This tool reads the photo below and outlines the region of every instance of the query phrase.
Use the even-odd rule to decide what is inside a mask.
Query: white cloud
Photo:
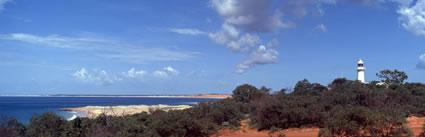
[[[154,71],[153,74],[155,77],[162,78],[168,78],[169,77],[167,73],[167,72],[160,70],[156,70],[158,71]]]
[[[157,70],[153,72],[153,76],[159,78],[168,78],[172,75],[174,75],[174,76],[179,74],[179,71],[174,68],[170,66],[166,67],[165,67],[161,70]]]
[[[85,82],[89,80],[90,78],[91,80],[91,75],[89,74],[85,68],[81,68],[81,70],[77,71],[72,74],[73,78],[81,81],[85,81]]]
[[[312,13],[312,15],[322,15],[325,13],[321,7],[326,4],[330,5],[334,5],[340,3],[356,4],[371,5],[377,5],[381,3],[393,2],[399,4],[399,8],[396,12],[401,15],[398,19],[403,27],[408,31],[416,35],[425,36],[425,0],[284,0],[280,1],[282,5],[281,9],[285,15],[290,14],[294,15],[297,17],[301,17],[306,16]],[[322,26],[317,26],[315,30],[320,30],[326,33],[327,29],[324,25]]]
[[[261,40],[259,36],[247,33],[239,37],[239,31],[238,31],[232,26],[227,24],[223,24],[221,30],[215,33],[210,33],[209,35],[209,39],[217,44],[226,45],[227,48],[235,52],[246,52],[248,51],[260,42],[261,42]]]
[[[419,63],[417,64],[417,68],[421,69],[425,69],[425,54],[424,54],[420,56],[419,59]]]
[[[12,0],[0,0],[0,12],[3,10],[5,5],[9,2],[14,1]]]
[[[249,58],[241,63],[236,65],[237,68],[236,73],[242,73],[246,71],[248,69],[255,66],[261,64],[259,65],[268,64],[272,64],[277,63],[277,59],[279,54],[278,51],[277,51],[273,49],[267,49],[265,46],[261,45],[254,51],[253,52]]]
[[[179,74],[179,70],[178,72],[177,70],[170,66],[166,67],[165,66],[164,70],[171,73],[175,75],[178,75]]]
[[[64,37],[56,35],[52,35],[46,36],[45,37],[22,33],[14,33],[10,34],[0,35],[0,39],[13,40],[42,45],[42,46],[46,46],[58,48],[62,48],[83,49],[92,49],[97,48],[93,45],[98,45],[102,43],[108,43],[108,41],[99,39],[83,38],[78,38]]]
[[[417,0],[416,3],[408,3],[412,1],[401,1],[401,5],[399,10],[397,11],[400,15],[399,19],[403,27],[408,31],[413,33],[417,35],[425,36],[425,0]],[[408,5],[413,4],[412,7]]]
[[[114,80],[111,79],[105,70],[100,70],[102,71],[95,71],[96,75],[97,74],[94,78],[95,78],[95,82],[98,82],[98,84],[105,85],[109,85],[114,83]]]
[[[262,43],[261,35],[257,35],[257,33],[279,33],[279,29],[292,28],[297,25],[290,23],[293,16],[297,20],[305,16],[323,16],[325,11],[321,8],[326,5],[335,5],[340,3],[351,4],[374,5],[387,2],[397,2],[400,6],[398,13],[401,15],[399,19],[403,27],[407,30],[416,34],[425,36],[425,0],[284,0],[280,1],[268,0],[210,0],[210,5],[223,20],[221,29],[215,32],[208,34],[209,39],[215,43],[225,46],[232,51],[244,54],[251,53],[248,59],[237,65],[237,72],[241,73],[258,64],[269,64],[276,63],[279,52],[274,49],[268,49],[264,46],[257,46],[255,45],[263,44],[270,48],[274,48],[278,43],[277,39],[266,43]],[[312,30],[317,31],[327,32],[328,28],[324,24],[320,24]]]
[[[277,62],[278,51],[271,49],[265,49],[265,46],[257,46],[263,42],[259,35],[254,34],[257,33],[274,33],[283,28],[291,28],[295,25],[291,23],[283,23],[283,13],[276,9],[270,9],[272,0],[210,0],[211,7],[215,9],[220,17],[224,19],[223,23],[220,30],[216,32],[208,34],[209,39],[215,43],[226,46],[231,51],[243,54],[247,54],[248,59],[237,65],[237,69],[236,72],[241,73],[245,72],[248,69],[258,64],[270,64],[270,61],[267,62],[268,58],[273,58],[273,62]],[[270,48],[278,46],[278,41],[274,39],[266,44]]]
[[[232,26],[228,24],[223,24],[221,30],[215,33],[209,33],[209,35],[208,35],[210,39],[211,40],[216,43],[219,44],[226,44],[232,41],[237,40],[239,35],[239,31],[238,31]]]
[[[106,71],[104,70],[94,70],[92,74],[91,74],[84,68],[82,68],[71,74],[74,79],[82,82],[89,83],[93,83],[97,85],[109,85],[114,83],[114,80],[110,78]]]
[[[328,31],[326,26],[323,24],[319,24],[321,25],[318,25],[313,29],[316,30],[324,32],[327,32]]]
[[[224,20],[226,24],[234,25],[243,29],[246,31],[255,32],[271,32],[276,31],[281,28],[288,28],[293,27],[293,24],[287,23],[282,23],[282,13],[277,11],[270,15],[268,9],[271,5],[271,0],[211,0],[210,3],[211,5]]]
[[[275,39],[273,39],[266,44],[268,48],[269,47],[275,47],[279,45],[279,41],[278,40],[274,38]]]
[[[337,0],[285,0],[279,2],[281,3],[283,12],[290,15],[293,15],[298,18],[309,15],[309,14],[317,16],[320,16],[324,14],[324,12],[321,7],[322,7],[323,4],[336,4]],[[362,0],[358,0],[356,1],[360,1]],[[341,1],[343,0],[339,0]]]
[[[178,34],[193,35],[201,35],[206,34],[206,33],[197,29],[183,28],[172,28],[168,30],[171,32],[178,33]]]
[[[243,34],[238,40],[229,42],[227,45],[227,47],[233,51],[244,52],[249,51],[250,49],[255,47],[261,40],[257,35],[247,34]]]
[[[20,41],[30,43],[34,45],[42,46],[46,46],[54,48],[60,48],[78,50],[86,50],[98,52],[94,56],[103,58],[110,59],[133,64],[143,64],[147,62],[158,61],[181,61],[189,59],[196,57],[200,53],[194,52],[181,51],[166,49],[168,48],[150,48],[134,44],[128,44],[120,41],[108,40],[105,38],[92,38],[82,37],[84,38],[76,37],[67,37],[56,35],[44,36],[40,36],[22,33],[15,33],[9,34],[0,35],[0,39]]]
[[[168,79],[174,76],[178,76],[180,72],[174,68],[170,66],[169,66],[159,70],[157,70],[151,73],[149,73],[146,71],[142,70],[138,70],[134,68],[132,68],[127,71],[119,73],[116,75],[112,75],[112,77],[104,70],[100,70],[94,69],[91,71],[89,71],[85,68],[84,67],[79,70],[78,70],[71,74],[72,78],[75,80],[85,83],[99,85],[110,85],[116,83],[116,82],[132,80],[143,80],[141,81],[150,80],[155,80],[151,78],[153,78]]]
[[[136,70],[135,68],[131,68],[130,70],[126,72],[122,72],[121,75],[122,77],[127,78],[141,78],[146,75],[146,71],[142,70]]]

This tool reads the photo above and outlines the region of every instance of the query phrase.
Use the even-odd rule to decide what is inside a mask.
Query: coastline
[[[150,111],[159,110],[169,111],[170,110],[181,110],[193,107],[189,105],[166,105],[160,104],[158,105],[138,105],[118,106],[90,106],[74,108],[63,108],[59,109],[62,111],[73,112],[85,113],[88,118],[95,118],[100,115],[103,114],[113,116],[121,116],[130,115],[138,113],[145,112],[149,113]]]

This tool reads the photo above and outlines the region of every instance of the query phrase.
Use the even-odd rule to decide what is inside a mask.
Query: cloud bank
[[[281,1],[273,0],[210,0],[210,7],[214,9],[223,20],[221,28],[217,31],[208,34],[209,39],[214,43],[226,46],[231,52],[241,53],[247,56],[247,59],[236,65],[236,73],[242,73],[257,65],[273,64],[277,62],[279,53],[272,45],[278,45],[279,41],[275,40],[265,43],[258,34],[271,33],[277,33],[282,29],[295,28],[296,24],[291,22],[291,18],[298,20],[305,16],[322,16],[326,14],[322,7],[326,5],[349,4],[374,5],[379,5],[382,3],[395,3],[399,6],[396,12],[401,16],[398,19],[403,28],[416,35],[425,36],[425,0],[285,0]],[[325,24],[320,24],[312,29],[315,31],[329,32]],[[259,45],[267,45],[267,47]]]
[[[289,28],[294,26],[290,23],[284,23],[282,20],[282,13],[276,10],[276,11],[270,14],[269,12],[271,5],[272,0],[211,0],[210,4],[224,20],[225,23],[241,28],[246,31],[255,32],[269,32],[274,31],[281,28]]]
[[[180,72],[174,68],[170,66],[168,66],[160,70],[156,70],[151,73],[148,72],[144,70],[138,70],[134,68],[132,68],[127,71],[119,73],[116,75],[111,76],[104,70],[100,70],[94,69],[91,71],[89,71],[85,68],[84,67],[79,70],[78,70],[71,74],[72,78],[77,81],[88,84],[102,85],[104,86],[113,84],[120,81],[133,80],[137,80],[142,81],[148,79],[168,79],[174,76],[178,76]]]
[[[157,70],[153,72],[153,76],[157,78],[161,78],[166,79],[170,77],[171,76],[175,76],[179,74],[179,71],[178,71],[172,67],[170,66],[166,67],[165,67],[161,70]]]
[[[121,78],[143,78],[143,75],[144,77],[147,73],[146,71],[142,70],[136,70],[135,68],[131,68],[129,71],[125,72],[121,72]]]
[[[261,42],[260,36],[249,34],[248,33],[241,36],[239,36],[240,32],[234,27],[228,24],[223,24],[221,30],[217,32],[213,33],[209,33],[209,39],[217,44],[226,45],[227,48],[234,52],[247,52],[254,48],[257,44]]]
[[[403,27],[408,31],[416,35],[425,36],[425,0],[417,0],[415,4],[414,1],[410,0],[399,0],[400,6],[399,10],[396,12],[400,14],[399,20]]]
[[[274,49],[279,43],[277,39],[265,43],[258,34],[263,33],[276,33],[281,29],[286,29],[295,27],[295,25],[289,21],[284,21],[283,14],[280,10],[271,8],[273,0],[211,0],[210,5],[223,20],[221,27],[218,31],[209,33],[208,36],[211,41],[219,45],[223,45],[231,51],[237,53],[247,56],[246,60],[236,64],[236,73],[243,73],[247,70],[255,66],[259,65],[272,64],[277,63],[279,52]],[[267,45],[267,47],[262,45]]]
[[[267,49],[265,46],[261,45],[252,53],[248,59],[241,63],[236,65],[237,68],[236,73],[242,73],[246,71],[248,69],[256,65],[261,64],[272,64],[277,63],[277,58],[279,54],[278,51],[277,51],[273,49]]]
[[[110,85],[114,83],[114,80],[109,77],[108,73],[104,70],[94,70],[90,73],[84,68],[82,68],[71,74],[74,79],[82,82],[89,83],[93,83],[97,85]]]

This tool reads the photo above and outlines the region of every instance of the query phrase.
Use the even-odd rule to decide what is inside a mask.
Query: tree
[[[277,93],[280,94],[285,95],[287,91],[287,89],[283,88]]]
[[[264,86],[263,86],[259,89],[262,93],[267,94],[269,94],[271,90],[271,88],[268,88]]]
[[[27,135],[35,137],[35,136],[48,137],[59,137],[67,135],[65,134],[66,130],[68,126],[67,124],[68,124],[66,120],[52,112],[48,112],[38,116],[36,115],[32,117],[28,126],[27,127]]]
[[[346,78],[338,78],[334,80],[329,86],[329,87],[334,89],[335,88],[342,88],[348,84],[346,83],[350,83],[349,82]]]
[[[2,115],[0,115],[0,136],[5,137],[24,137],[25,135],[25,126],[17,121],[17,120],[11,117],[6,116]]]
[[[309,91],[311,89],[312,85],[307,79],[303,79],[305,80],[298,81],[295,86],[294,91],[294,93],[305,93]]]
[[[407,122],[402,112],[398,110],[387,109],[383,109],[376,111],[366,107],[358,106],[346,106],[344,107],[340,106],[335,108],[330,113],[331,117],[328,117],[325,127],[319,134],[319,137],[338,136],[377,136],[385,137],[394,136],[412,136],[411,132],[407,126]]]
[[[248,84],[244,84],[237,87],[233,92],[233,93],[232,97],[237,101],[244,102],[242,103],[247,103],[251,102],[251,100],[260,96],[261,96],[262,92],[257,89],[257,88],[253,86]]]
[[[16,137],[24,137],[25,135],[26,130],[25,126],[21,123],[20,123],[15,119],[11,119],[13,120],[9,120],[8,123],[8,129],[11,133],[11,136]]]
[[[303,95],[307,94],[312,95],[318,95],[324,91],[328,90],[326,89],[328,88],[324,86],[317,83],[310,83],[307,79],[303,79],[305,80],[298,81],[294,89],[294,91],[293,93],[297,95]]]
[[[408,77],[406,73],[402,71],[399,71],[396,69],[393,71],[386,69],[387,70],[383,70],[378,73],[376,73],[376,76],[382,79],[381,81],[386,83],[390,85],[401,85],[404,81],[404,80],[408,79]]]

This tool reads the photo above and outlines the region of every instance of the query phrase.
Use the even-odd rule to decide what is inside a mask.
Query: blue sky
[[[180,94],[229,93],[238,85],[248,83],[257,86],[266,86],[276,90],[283,88],[292,88],[296,82],[305,78],[311,81],[327,85],[335,78],[344,77],[355,80],[356,76],[356,63],[360,58],[364,60],[366,69],[366,81],[377,80],[375,73],[384,69],[397,69],[407,72],[410,82],[425,82],[425,0],[244,0],[200,0],[166,1],[162,0],[148,1],[77,0],[69,1],[47,0],[38,1],[30,0],[0,0],[0,94]]]

